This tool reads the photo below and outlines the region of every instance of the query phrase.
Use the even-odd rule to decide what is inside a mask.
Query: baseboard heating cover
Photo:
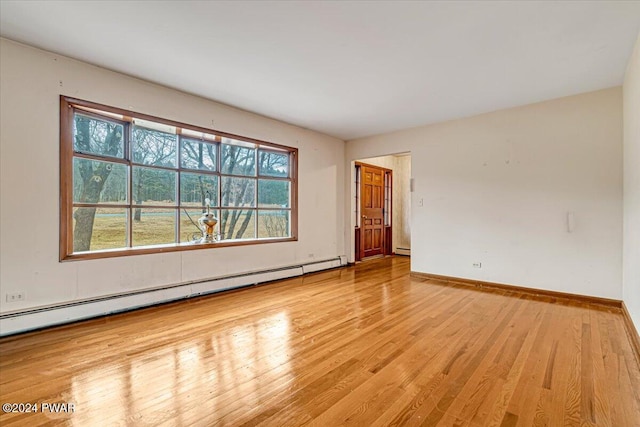
[[[397,256],[398,255],[410,256],[411,251],[410,248],[405,248],[397,247],[395,252]]]
[[[42,328],[135,309],[154,305],[223,291],[283,279],[299,276],[313,272],[345,266],[347,262],[346,256],[339,257],[272,269],[249,272],[220,277],[197,280],[148,289],[106,296],[7,313],[0,315],[0,337]]]

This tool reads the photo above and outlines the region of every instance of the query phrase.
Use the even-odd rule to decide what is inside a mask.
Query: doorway
[[[359,261],[374,257],[392,255],[392,238],[393,234],[392,227],[392,170],[381,167],[359,162],[355,162],[356,188],[356,217],[355,240],[355,260]]]

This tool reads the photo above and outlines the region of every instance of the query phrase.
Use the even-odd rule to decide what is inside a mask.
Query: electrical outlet
[[[25,293],[23,292],[16,292],[18,293],[6,294],[6,302],[15,302],[24,301],[25,299]]]
[[[480,262],[475,262],[471,265],[475,268],[480,268],[482,267],[482,263]]]

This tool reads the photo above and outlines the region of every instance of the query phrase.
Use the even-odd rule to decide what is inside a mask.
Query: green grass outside
[[[133,221],[132,239],[133,237],[133,247],[164,244],[171,244],[175,242],[175,221],[172,210],[160,209],[144,209],[140,221]],[[97,209],[93,230],[90,250],[118,249],[126,247],[126,218],[124,209],[108,208]],[[200,237],[201,233],[183,212],[185,211],[180,211],[180,243],[187,243],[192,241],[194,236]],[[259,224],[258,229],[260,238],[281,237],[277,235],[269,235],[266,222],[270,220],[267,216],[258,215]],[[253,238],[255,230],[255,220],[252,218],[244,234],[245,238]],[[188,210],[189,214],[195,223],[202,213],[200,210]],[[243,214],[239,219],[236,228],[236,233],[245,216]],[[158,216],[144,215],[150,211]],[[214,231],[219,232],[219,223]],[[108,213],[112,216],[103,216]],[[228,236],[233,239],[236,236]]]

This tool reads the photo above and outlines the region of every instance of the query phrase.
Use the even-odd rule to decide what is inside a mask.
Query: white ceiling
[[[372,1],[336,2],[286,1],[278,2],[134,1],[0,1],[0,35],[35,46],[347,140],[613,86],[622,84],[625,68],[640,29],[640,1],[566,2],[426,2]]]

